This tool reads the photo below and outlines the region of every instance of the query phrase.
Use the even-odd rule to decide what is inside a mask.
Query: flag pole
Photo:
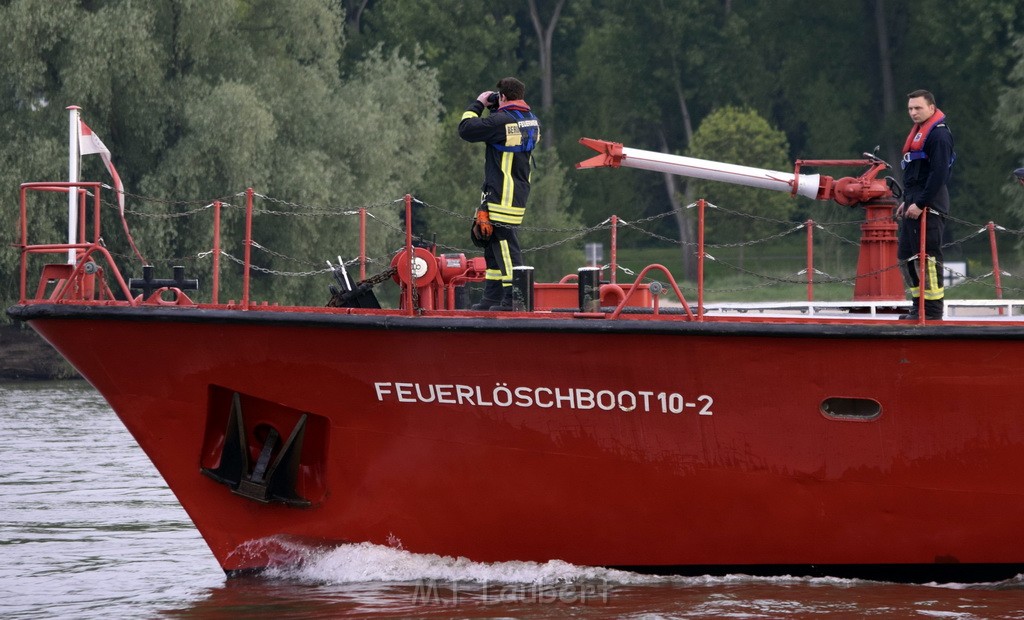
[[[80,174],[79,167],[80,162],[79,151],[80,116],[79,107],[73,105],[66,108],[69,112],[69,152],[68,179],[69,183],[78,183]],[[68,244],[77,244],[78,212],[78,187],[68,186]],[[68,264],[76,264],[76,250],[72,247],[68,252]]]

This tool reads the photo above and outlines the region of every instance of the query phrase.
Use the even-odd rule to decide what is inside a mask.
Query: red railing
[[[36,182],[21,184],[19,195],[19,243],[20,253],[19,276],[19,303],[28,302],[27,281],[28,259],[31,254],[51,254],[72,252],[76,259],[74,263],[50,266],[49,272],[44,267],[34,299],[45,296],[46,283],[52,279],[56,285],[48,300],[97,298],[113,301],[114,294],[102,278],[102,267],[87,260],[95,254],[100,255],[112,274],[125,297],[131,299],[128,288],[108,251],[101,244],[100,213],[100,184],[96,182]],[[63,193],[78,192],[78,221],[77,242],[56,244],[28,244],[28,225],[27,196],[30,191]],[[86,218],[88,198],[90,191],[92,196],[93,228],[92,242],[84,242],[87,235]]]
[[[100,215],[101,184],[97,182],[41,182],[22,184],[20,190],[20,233],[18,246],[21,250],[19,281],[20,302],[30,302],[27,283],[28,257],[32,254],[74,252],[75,264],[47,266],[32,301],[63,299],[114,299],[114,293],[102,280],[103,273],[89,272],[88,259],[96,254],[109,270],[117,287],[131,305],[137,303],[107,250],[101,244]],[[79,223],[76,243],[46,244],[29,245],[27,199],[29,192],[78,192]],[[616,296],[616,307],[609,317],[618,318],[646,274],[652,269],[664,271],[689,319],[703,321],[705,308],[706,202],[701,199],[696,202],[698,223],[697,228],[697,306],[695,315],[668,270],[660,265],[650,265],[639,274],[629,289]],[[245,193],[245,226],[241,308],[251,308],[250,285],[252,266],[254,191],[249,187]],[[222,203],[216,200],[213,204],[212,264],[212,304],[219,305]],[[806,282],[808,303],[814,300],[814,283],[813,219],[804,223],[806,230]],[[416,273],[416,253],[413,247],[412,224],[412,196],[404,196],[405,217],[405,250],[409,260],[409,274]],[[994,222],[989,222],[987,226],[997,298],[1002,299],[1003,292]],[[619,218],[613,215],[610,219],[610,283],[617,286],[617,250]],[[359,247],[360,281],[366,278],[366,210],[362,207],[359,211]],[[927,256],[925,250],[926,214],[921,215],[920,255],[922,259],[917,268],[923,285]],[[413,286],[405,286],[403,292],[403,311],[412,316],[416,311]],[[92,208],[92,241],[87,243],[87,215],[90,195]],[[45,294],[46,283],[51,280],[55,282],[66,281],[58,285],[50,295]],[[452,295],[445,292],[446,306],[454,307]],[[923,318],[923,294],[919,299],[919,313]],[[652,300],[657,315],[657,295]],[[93,282],[98,275],[101,281]]]

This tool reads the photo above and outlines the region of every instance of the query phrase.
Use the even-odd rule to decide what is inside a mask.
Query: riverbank
[[[76,378],[78,374],[53,348],[34,331],[19,322],[0,325],[0,379],[25,379],[42,380]]]

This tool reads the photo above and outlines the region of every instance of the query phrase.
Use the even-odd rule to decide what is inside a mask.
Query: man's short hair
[[[521,81],[514,77],[507,77],[497,81],[497,88],[499,93],[505,96],[506,100],[510,101],[523,99],[525,95],[525,86]]]
[[[928,90],[919,89],[911,92],[907,95],[908,99],[923,97],[929,105],[936,106],[934,95]]]

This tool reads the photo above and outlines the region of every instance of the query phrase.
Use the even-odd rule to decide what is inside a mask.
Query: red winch
[[[456,290],[468,282],[483,280],[486,272],[485,258],[481,257],[468,258],[462,253],[453,253],[437,255],[424,247],[413,247],[411,257],[407,249],[402,249],[392,259],[391,266],[394,270],[393,280],[402,286],[404,291],[406,287],[413,286],[414,305],[424,310],[447,309],[456,309]],[[403,308],[406,295],[402,294],[401,299]]]

